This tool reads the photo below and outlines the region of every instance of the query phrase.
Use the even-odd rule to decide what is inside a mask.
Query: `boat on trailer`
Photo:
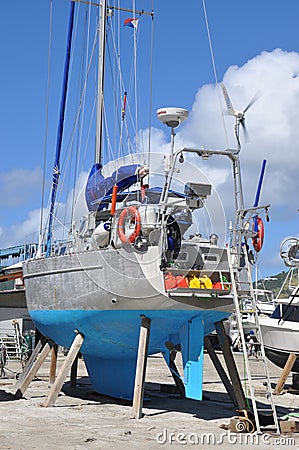
[[[61,346],[69,349],[78,331],[84,338],[81,350],[93,388],[100,393],[115,397],[131,399],[133,395],[140,322],[143,315],[151,320],[148,354],[162,353],[168,366],[173,348],[181,350],[184,370],[183,380],[187,397],[201,400],[204,354],[204,337],[213,331],[215,322],[227,319],[234,309],[234,300],[230,288],[230,274],[226,244],[220,246],[218,236],[212,233],[204,239],[198,229],[191,238],[185,234],[194,227],[196,212],[204,209],[212,190],[211,184],[186,181],[182,193],[172,187],[178,164],[192,156],[203,162],[211,157],[228,159],[231,164],[234,189],[232,201],[236,207],[235,222],[230,235],[232,246],[241,249],[242,232],[250,233],[244,225],[247,212],[243,205],[239,155],[240,151],[239,128],[243,117],[236,115],[235,131],[238,145],[236,149],[212,150],[200,148],[176,147],[174,130],[188,118],[188,112],[182,108],[160,108],[157,113],[158,117],[171,131],[171,151],[164,158],[164,172],[162,185],[150,187],[145,182],[152,174],[143,159],[126,165],[121,158],[113,161],[113,171],[103,165],[104,133],[103,124],[109,118],[104,112],[103,86],[105,79],[105,51],[110,23],[119,12],[123,18],[126,12],[107,6],[106,1],[101,1],[99,22],[100,40],[99,80],[97,97],[96,156],[86,184],[85,197],[88,210],[79,224],[73,219],[67,240],[54,239],[56,221],[55,199],[60,173],[59,159],[54,162],[53,183],[47,232],[41,235],[39,248],[34,258],[24,261],[23,272],[28,310],[40,332]],[[126,132],[128,94],[124,89],[122,96],[123,104],[118,120]],[[56,157],[60,154],[62,124],[59,124]],[[73,22],[75,3],[71,2],[69,31]],[[137,29],[133,19],[126,19],[135,34]],[[70,30],[67,47],[69,55],[72,39]],[[145,11],[138,11],[133,17],[141,16]],[[62,103],[60,119],[65,111]],[[239,272],[232,275],[239,278]],[[117,69],[120,64],[117,56]]]

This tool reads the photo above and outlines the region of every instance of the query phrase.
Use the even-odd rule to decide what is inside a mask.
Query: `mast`
[[[98,55],[98,77],[97,108],[96,131],[95,156],[95,163],[102,163],[102,143],[103,121],[104,94],[104,79],[105,57],[106,35],[107,9],[107,0],[102,0],[100,8],[99,34]]]
[[[49,220],[47,237],[46,252],[47,257],[51,255],[52,234],[53,230],[53,221],[56,198],[57,188],[60,175],[60,159],[64,122],[65,110],[68,81],[71,47],[72,37],[74,18],[74,11],[75,3],[72,1],[70,4],[69,25],[68,27],[67,44],[66,50],[64,72],[63,79],[62,95],[60,107],[60,111],[57,135],[55,160],[53,167],[53,174]]]

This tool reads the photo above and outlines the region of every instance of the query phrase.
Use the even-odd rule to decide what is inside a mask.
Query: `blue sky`
[[[207,10],[218,78],[219,82],[224,80],[235,108],[241,109],[245,107],[258,89],[263,95],[247,114],[246,123],[251,139],[249,144],[243,146],[241,160],[244,173],[245,206],[252,206],[262,159],[268,160],[261,199],[261,203],[271,203],[270,223],[266,224],[264,248],[259,257],[261,275],[266,276],[285,269],[278,255],[280,242],[288,235],[298,235],[298,176],[299,68],[299,48],[298,29],[299,3],[295,0],[271,0],[243,2],[237,1],[205,0]],[[41,202],[41,181],[45,135],[45,123],[47,76],[47,57],[49,34],[49,0],[35,0],[18,2],[4,2],[1,8],[0,29],[2,69],[0,73],[1,99],[1,129],[0,138],[1,152],[0,183],[0,244],[2,248],[22,242],[27,234],[38,228],[38,219]],[[214,111],[219,108],[203,10],[202,1],[155,0],[154,4],[155,24],[153,111],[162,106],[181,106],[191,111],[190,121],[178,131],[178,141],[184,145],[226,146],[222,132],[214,131],[222,126]],[[61,91],[61,83],[69,9],[69,0],[53,0],[53,52],[55,56],[51,87],[51,96],[48,138],[54,148]],[[225,184],[219,183],[219,173],[214,180],[217,189],[227,194],[222,203],[233,200]],[[151,10],[152,1],[140,0],[135,2],[139,9]],[[165,131],[153,114],[152,127]],[[48,162],[48,182],[51,178],[52,155]],[[225,118],[227,126],[230,131],[234,123],[232,118]],[[126,0],[121,4],[128,8],[131,2]],[[209,176],[213,182],[212,168]],[[160,145],[168,139],[167,134]],[[216,168],[221,169],[217,161]]]

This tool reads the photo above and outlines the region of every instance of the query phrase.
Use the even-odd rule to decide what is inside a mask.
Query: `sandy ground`
[[[50,387],[48,380],[49,372],[49,358],[44,364],[22,398],[17,400],[13,395],[15,380],[13,372],[6,371],[7,378],[0,379],[0,449],[26,450],[39,449],[74,450],[139,448],[143,449],[174,448],[238,448],[246,444],[251,448],[299,449],[299,434],[275,435],[268,432],[258,436],[231,433],[220,426],[230,424],[230,419],[238,414],[231,402],[208,356],[205,353],[204,386],[204,400],[200,402],[184,399],[175,393],[164,392],[165,389],[175,385],[161,355],[152,356],[148,360],[143,418],[139,420],[131,419],[132,405],[93,393],[83,362],[79,361],[77,388],[71,388],[67,379],[54,407],[45,408],[40,406],[48,395]],[[299,412],[299,394],[285,393],[275,398],[279,417],[292,412]],[[280,369],[269,363],[271,382],[275,385],[281,373]],[[255,384],[258,388],[261,382],[258,377],[260,362],[253,360],[252,365],[256,377]],[[242,377],[244,363],[241,354],[236,354],[236,360]],[[8,368],[14,371],[18,370],[18,362],[10,362]],[[58,370],[64,359],[63,355],[59,353]],[[285,386],[290,386],[292,379],[290,375]],[[267,401],[264,397],[257,398],[262,403]],[[164,388],[161,392],[160,383]]]

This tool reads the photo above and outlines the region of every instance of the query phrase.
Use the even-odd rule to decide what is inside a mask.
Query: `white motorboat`
[[[273,313],[268,317],[260,317],[260,323],[263,341],[266,355],[273,363],[282,368],[284,367],[291,352],[297,354],[297,359],[292,369],[293,372],[299,372],[299,283],[293,290],[290,296],[284,299],[275,299],[276,307]],[[299,243],[299,239],[295,238],[287,238],[281,245],[281,249],[280,253],[286,265],[292,269],[299,268],[299,260],[298,255]]]

